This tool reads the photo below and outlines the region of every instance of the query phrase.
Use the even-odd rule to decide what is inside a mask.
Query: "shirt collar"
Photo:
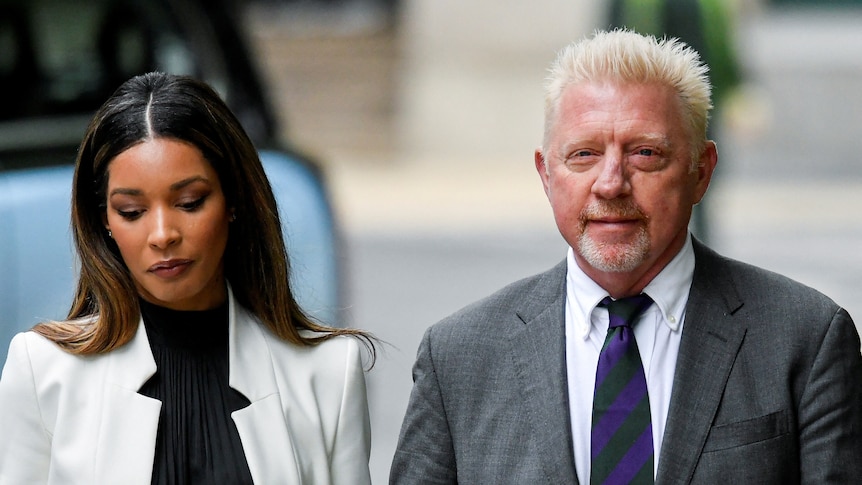
[[[650,296],[661,313],[663,322],[673,331],[677,331],[682,323],[693,277],[695,262],[694,252],[690,234],[688,235],[682,248],[677,254],[645,288],[643,292]],[[589,336],[592,324],[591,314],[604,297],[608,296],[608,292],[587,276],[576,262],[573,249],[569,247],[567,254],[567,292],[568,308],[577,313],[572,320],[577,334],[585,339]]]

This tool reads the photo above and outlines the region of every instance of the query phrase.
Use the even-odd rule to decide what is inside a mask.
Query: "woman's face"
[[[169,138],[155,138],[135,145],[113,158],[108,167],[106,228],[111,232],[141,297],[149,302],[177,310],[198,310],[216,307],[225,300],[224,256],[232,214],[228,207],[216,172],[195,145]]]

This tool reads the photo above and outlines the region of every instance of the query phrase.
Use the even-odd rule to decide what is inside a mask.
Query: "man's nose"
[[[604,158],[599,165],[599,172],[592,188],[593,193],[602,198],[607,199],[612,199],[627,195],[631,193],[631,187],[626,167],[622,153],[614,153],[610,152],[605,154]]]

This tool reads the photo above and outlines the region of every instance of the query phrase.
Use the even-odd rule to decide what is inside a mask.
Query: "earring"
[[[113,238],[112,233],[113,232],[109,229],[107,232],[109,238]]]
[[[229,220],[230,222],[234,222],[237,218],[236,214],[232,212],[229,218]]]

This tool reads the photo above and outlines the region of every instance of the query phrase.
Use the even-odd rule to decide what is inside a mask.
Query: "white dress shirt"
[[[685,311],[693,276],[695,261],[691,239],[689,235],[682,249],[672,260],[643,290],[655,301],[639,318],[634,331],[645,373],[649,395],[655,455],[654,475],[658,468],[658,462],[669,406]],[[607,309],[596,306],[609,294],[582,271],[575,261],[573,250],[569,248],[567,258],[568,265],[566,285],[565,329],[568,387],[575,465],[580,483],[590,484],[591,452],[591,421],[596,369],[599,355],[607,333],[609,322]]]

